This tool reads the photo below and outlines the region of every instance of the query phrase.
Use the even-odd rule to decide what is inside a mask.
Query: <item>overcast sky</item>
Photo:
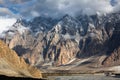
[[[68,14],[73,16],[77,15],[81,13],[89,15],[95,14],[97,12],[104,13],[108,13],[118,11],[120,8],[120,0],[0,0],[0,16],[6,16],[15,17],[19,17],[30,18],[44,15],[45,16],[51,16],[56,17],[61,16],[65,14]]]

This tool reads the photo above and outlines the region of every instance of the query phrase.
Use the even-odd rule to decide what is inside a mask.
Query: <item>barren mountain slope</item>
[[[1,41],[0,42],[0,74],[3,75],[11,76],[22,77],[29,77],[38,78],[42,78],[42,74],[41,73],[37,68],[29,66],[30,65],[26,64],[23,58],[19,58],[15,51],[12,50],[7,47],[9,46],[5,46],[7,45]]]

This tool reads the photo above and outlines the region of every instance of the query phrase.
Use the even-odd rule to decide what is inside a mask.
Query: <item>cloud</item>
[[[85,14],[90,15],[97,13],[95,12],[100,12],[101,14],[105,13],[109,13],[111,12],[120,10],[119,8],[120,6],[119,7],[120,0],[5,0],[7,2],[4,4],[2,4],[8,8],[10,8],[12,12],[16,15],[17,14],[13,12],[17,12],[18,17],[19,15],[24,17],[27,18],[39,16],[45,15],[43,16],[50,16],[55,17],[62,16],[66,14],[68,14],[74,16],[81,14]],[[111,4],[112,1],[116,2],[116,4],[114,6],[112,5]],[[0,0],[2,1],[4,0],[2,0]]]
[[[2,16],[7,15],[5,16],[10,15],[15,15],[11,12],[13,11],[11,11],[7,8],[1,8],[0,6],[0,16]]]
[[[18,18],[23,17],[29,17],[33,15],[30,15],[30,13],[31,9],[30,11],[27,10],[30,10],[28,8],[33,5],[31,4],[35,1],[33,0],[0,0],[1,1],[0,6],[0,16],[3,16],[14,17]],[[22,14],[27,14],[25,16]],[[26,12],[28,11],[29,13]]]
[[[7,0],[10,2],[14,4],[20,4],[31,1],[32,0]]]
[[[17,19],[22,17],[22,15],[20,14],[14,14],[14,12],[13,12],[9,9],[8,8],[0,7],[0,17],[9,18],[17,18]]]
[[[39,12],[40,15],[53,16],[61,16],[65,14],[69,14],[73,16],[77,14],[80,14],[81,11],[83,14],[91,15],[94,14],[98,11],[102,13],[109,13],[113,11],[113,7],[110,2],[110,0],[36,0],[35,4],[33,4],[33,6],[26,9],[26,11],[27,13],[29,9],[32,10]]]
[[[16,21],[16,19],[14,18],[5,18],[7,19],[3,18],[0,18],[0,37],[3,37],[4,36],[3,32],[9,30],[9,29]]]
[[[41,15],[39,13],[35,11],[31,11],[31,13],[33,17],[37,17]]]
[[[120,11],[120,0],[116,0],[117,2],[117,3],[114,7],[114,12],[116,12]]]
[[[4,3],[4,0],[0,0],[0,4]]]

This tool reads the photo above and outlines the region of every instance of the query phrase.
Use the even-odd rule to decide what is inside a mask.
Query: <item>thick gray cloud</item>
[[[113,11],[113,7],[110,3],[110,0],[38,0],[35,5],[32,6],[34,7],[29,8],[35,11],[39,12],[40,15],[46,15],[46,16],[48,15],[57,16],[65,14],[69,14],[74,16],[75,15],[77,14],[75,13],[80,14],[81,11],[83,14],[91,15],[96,13],[97,12],[105,13],[109,13]]]
[[[16,4],[23,4],[21,3],[32,1],[30,0],[7,0],[10,2]]]
[[[115,0],[117,4],[114,6],[114,11],[112,12],[116,12],[120,11],[120,0]]]
[[[0,4],[3,4],[4,2],[4,0],[0,0]]]
[[[6,0],[8,1],[12,4],[11,5],[9,3],[10,7],[13,4],[19,6],[19,8],[13,8],[17,11],[20,11],[18,12],[21,16],[29,18],[30,17],[34,17],[42,15],[47,16],[51,16],[55,17],[65,15],[63,14],[68,14],[74,16],[78,14],[84,14],[91,15],[97,13],[95,12],[100,12],[101,14],[105,13],[109,13],[111,12],[120,10],[119,8],[120,6],[119,7],[120,3],[120,0],[116,0],[117,4],[114,6],[112,6],[110,2],[112,0]]]

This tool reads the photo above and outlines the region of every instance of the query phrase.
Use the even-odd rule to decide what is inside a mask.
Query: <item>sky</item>
[[[75,16],[80,14],[84,14],[91,15],[96,14],[96,12],[100,12],[101,14],[105,13],[109,13],[119,11],[120,5],[120,0],[0,0],[0,16],[4,17],[8,17],[23,18],[31,18],[41,16],[48,16],[57,17],[62,16],[66,14],[68,14],[72,16]]]
[[[27,20],[29,20],[35,17],[42,16],[48,16],[56,18],[56,17],[65,16],[63,15],[68,14],[72,16],[76,16],[82,14],[92,15],[98,13],[98,12],[102,14],[107,13],[117,12],[120,11],[120,0],[0,0],[0,37],[3,37],[4,35],[4,31],[7,31],[10,27],[11,26],[15,23],[18,18],[23,18]]]

